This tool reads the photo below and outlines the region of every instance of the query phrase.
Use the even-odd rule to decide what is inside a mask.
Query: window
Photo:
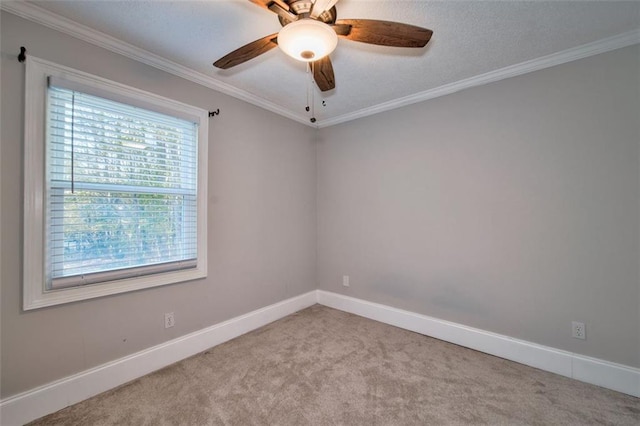
[[[27,63],[25,128],[25,183],[24,310],[206,277],[206,192],[207,112],[202,110],[31,57]]]

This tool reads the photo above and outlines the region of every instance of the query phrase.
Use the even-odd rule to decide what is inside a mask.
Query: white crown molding
[[[201,73],[113,37],[29,3],[21,1],[0,1],[0,9],[58,31],[153,67],[233,97],[270,111],[290,119],[315,128],[316,124],[312,126],[307,117],[296,114],[270,101]]]
[[[432,89],[324,120],[311,124],[306,116],[296,114],[274,103],[228,84],[125,42],[29,3],[21,1],[1,1],[0,9],[72,36],[188,80],[273,112],[277,114],[314,128],[323,128],[443,96],[465,89],[482,85],[609,51],[640,43],[640,29],[618,35],[490,72],[448,84]]]
[[[569,62],[640,43],[640,29],[638,29],[600,40],[531,60],[492,71],[425,91],[396,99],[350,113],[324,120],[317,126],[323,128],[406,106],[454,93],[466,89],[479,86]]]

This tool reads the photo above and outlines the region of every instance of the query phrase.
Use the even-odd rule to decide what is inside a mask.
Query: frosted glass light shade
[[[288,55],[295,59],[306,62],[316,61],[330,54],[337,47],[338,38],[334,30],[327,24],[311,19],[302,19],[286,25],[280,31],[277,38],[278,46]]]

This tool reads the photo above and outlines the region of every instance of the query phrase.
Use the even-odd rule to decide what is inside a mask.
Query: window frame
[[[205,278],[207,274],[207,194],[208,111],[202,109],[44,60],[28,56],[26,65],[25,86],[24,151],[24,187],[23,310],[28,310],[182,282]],[[197,264],[194,268],[163,272],[131,278],[119,279],[76,287],[53,289],[46,289],[48,267],[47,263],[48,227],[46,223],[47,213],[46,163],[47,149],[46,143],[47,123],[46,117],[48,81],[49,76],[75,81],[86,87],[90,87],[107,95],[110,99],[138,106],[146,106],[151,110],[180,117],[189,116],[199,120],[197,148]]]

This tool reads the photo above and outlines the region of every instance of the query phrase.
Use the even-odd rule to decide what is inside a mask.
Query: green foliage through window
[[[56,279],[108,271],[196,259],[197,222],[196,195],[197,169],[197,126],[192,122],[62,88],[50,87],[49,92],[48,112],[49,134],[48,143],[49,221],[53,288]]]

